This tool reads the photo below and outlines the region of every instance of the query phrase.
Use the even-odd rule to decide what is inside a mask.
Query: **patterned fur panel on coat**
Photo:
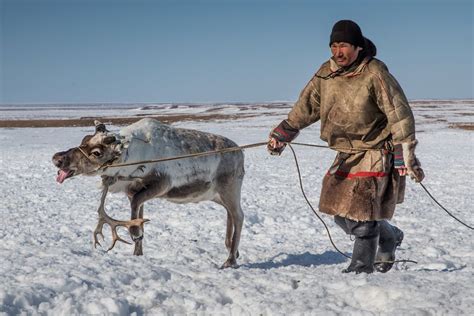
[[[337,215],[358,221],[367,221],[387,219],[391,219],[394,213],[396,204],[403,202],[405,189],[405,177],[400,177],[397,171],[393,167],[393,155],[390,153],[382,153],[378,151],[369,152],[354,154],[338,154],[332,166],[323,180],[319,208],[321,212],[331,215]],[[372,163],[372,168],[366,168],[360,169],[360,165],[366,165],[366,161]],[[382,156],[379,160],[376,156]]]
[[[387,219],[391,219],[394,213],[396,204],[403,202],[403,194],[405,186],[405,177],[400,177],[397,172],[393,172],[389,176],[383,177],[362,177],[351,179],[341,177],[337,175],[326,175],[323,182],[319,207],[320,211],[329,215],[338,215],[352,220],[361,221],[369,221]]]

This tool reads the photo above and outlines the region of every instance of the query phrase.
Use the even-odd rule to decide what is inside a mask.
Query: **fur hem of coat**
[[[324,213],[331,215],[338,215],[356,221],[370,221],[387,219],[391,219],[395,210],[396,204],[402,203],[405,189],[405,177],[400,177],[397,171],[394,171],[382,176],[353,177],[342,176],[337,174],[328,174],[324,177],[319,206],[319,210]]]

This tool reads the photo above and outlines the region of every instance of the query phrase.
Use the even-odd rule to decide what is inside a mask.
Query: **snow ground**
[[[2,223],[0,230],[0,314],[65,315],[77,314],[160,315],[188,314],[205,315],[340,315],[472,315],[474,308],[474,260],[473,233],[448,216],[431,202],[420,186],[412,182],[407,183],[406,202],[398,207],[393,222],[405,232],[405,240],[397,253],[398,258],[416,260],[419,264],[397,264],[388,274],[357,275],[340,273],[349,263],[331,247],[324,229],[302,198],[291,153],[287,149],[281,157],[272,157],[262,148],[246,150],[246,173],[241,204],[246,215],[240,247],[239,269],[217,269],[227,258],[224,241],[226,215],[222,207],[212,203],[178,205],[159,200],[147,202],[144,216],[152,220],[145,227],[144,256],[135,257],[131,246],[120,243],[109,253],[92,247],[92,232],[95,227],[100,194],[97,178],[79,177],[67,180],[62,186],[55,183],[56,169],[51,162],[52,153],[77,145],[84,136],[94,129],[84,128],[0,129],[0,198],[0,216]],[[472,226],[474,222],[472,187],[474,174],[470,164],[474,151],[473,132],[447,128],[446,122],[432,118],[440,113],[425,107],[422,112],[415,109],[418,126],[418,154],[427,176],[424,183],[441,203]],[[274,114],[230,121],[178,123],[174,125],[207,131],[227,136],[241,145],[265,141],[271,127],[285,117],[279,109]],[[334,155],[330,150],[295,147],[301,165],[306,192],[313,204],[317,206],[322,178]],[[130,215],[127,200],[123,195],[110,195],[107,200],[107,212],[116,218],[125,219]],[[347,253],[351,253],[352,242],[327,216],[323,216],[329,226],[336,244]],[[303,131],[297,141],[321,144],[317,124]],[[462,107],[464,120],[472,123],[473,104]],[[449,120],[460,117],[445,109],[441,115]],[[106,247],[110,242],[110,232],[105,226]]]

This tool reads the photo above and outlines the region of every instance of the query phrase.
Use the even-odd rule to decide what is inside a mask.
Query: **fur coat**
[[[405,177],[400,177],[393,166],[393,148],[395,144],[411,143],[415,141],[415,124],[412,112],[403,91],[395,78],[391,75],[383,62],[372,57],[366,57],[353,68],[343,72],[332,59],[324,63],[302,91],[298,100],[288,115],[287,123],[293,128],[300,130],[317,121],[321,120],[321,139],[327,142],[330,148],[339,152],[324,178],[319,207],[320,211],[332,215],[337,215],[359,221],[390,219],[393,215],[396,204],[404,201]]]

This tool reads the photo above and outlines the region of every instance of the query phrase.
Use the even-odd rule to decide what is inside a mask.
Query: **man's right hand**
[[[283,120],[279,125],[272,129],[269,136],[270,138],[267,145],[267,149],[271,155],[280,155],[285,148],[287,143],[292,141],[299,134],[299,130],[295,129],[290,126],[286,120]]]
[[[276,155],[278,156],[282,153],[286,146],[286,143],[278,141],[276,138],[272,137],[270,137],[270,138],[267,145],[267,149],[271,155]]]

